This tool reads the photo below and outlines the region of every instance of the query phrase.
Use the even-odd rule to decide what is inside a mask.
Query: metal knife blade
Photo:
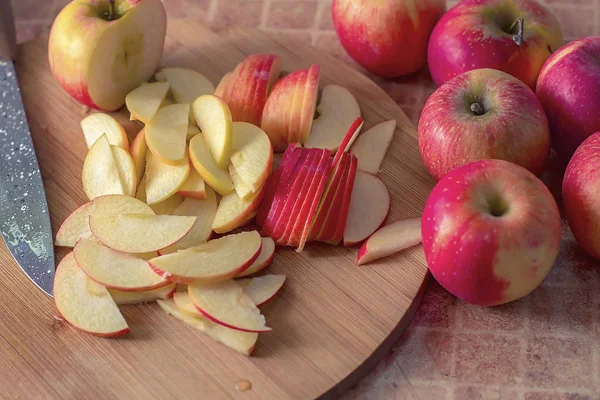
[[[0,231],[7,246],[15,260],[30,279],[42,290],[51,297],[55,268],[52,234],[48,209],[44,187],[23,105],[13,61],[0,58]]]

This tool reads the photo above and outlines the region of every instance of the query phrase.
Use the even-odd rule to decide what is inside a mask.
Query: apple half
[[[350,149],[350,153],[355,155],[358,159],[358,169],[367,172],[374,174],[378,174],[381,170],[381,166],[392,140],[397,124],[396,120],[389,120],[375,125],[360,135]]]
[[[384,226],[371,235],[360,247],[357,256],[356,265],[363,265],[367,263],[393,254],[410,247],[417,245],[422,242],[421,229],[421,218],[409,218],[390,223]]]
[[[84,118],[80,123],[86,143],[89,149],[103,134],[106,134],[109,144],[121,147],[126,150],[130,149],[127,134],[121,123],[117,121],[114,117],[105,113],[92,113]]]
[[[260,253],[254,262],[245,270],[237,275],[236,277],[243,277],[254,274],[266,268],[273,261],[275,254],[275,243],[272,238],[268,237],[261,237],[261,249]]]
[[[165,300],[171,298],[175,292],[176,288],[176,283],[170,283],[162,287],[153,290],[136,292],[129,292],[112,289],[108,289],[111,296],[117,305],[138,304],[152,302],[161,299]]]

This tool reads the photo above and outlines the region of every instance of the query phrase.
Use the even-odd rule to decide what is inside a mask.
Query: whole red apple
[[[460,167],[447,174],[435,187],[427,200],[422,218],[422,232],[424,251],[431,272],[438,282],[451,293],[470,303],[487,306],[502,304],[525,296],[537,287],[548,273],[558,254],[561,235],[561,223],[558,208],[549,190],[535,175],[518,165],[502,160],[480,160]]]
[[[332,7],[332,15],[335,29],[340,40],[347,53],[359,64],[368,71],[385,78],[397,77],[409,74],[424,68],[426,64],[427,52],[427,45],[431,31],[446,9],[445,0],[383,0],[379,1],[363,0],[333,0]]]
[[[600,37],[588,37],[571,42],[560,49],[550,57],[543,67],[538,80],[536,93],[548,116],[552,135],[553,146],[556,151],[563,159],[568,160],[578,147],[589,135],[600,130]]]
[[[419,147],[424,164],[434,178],[439,179],[453,169],[468,162],[484,159],[502,159],[521,165],[535,174],[541,174],[549,157],[551,142],[548,121],[543,109],[532,90],[519,80],[501,71],[489,69],[480,69],[464,73],[443,84],[428,100],[422,112],[418,126]]]
[[[562,33],[558,22],[550,11],[534,0],[463,0],[445,14],[433,30],[429,43],[428,54],[428,64],[434,82],[439,85],[466,71],[482,68],[491,68],[510,73],[534,90],[539,72],[547,58],[563,44]]]
[[[593,257],[600,259],[600,198],[597,191],[600,186],[600,132],[596,132],[587,138],[578,148],[569,162],[563,181],[562,190],[563,202],[567,219],[570,227],[578,243]]]

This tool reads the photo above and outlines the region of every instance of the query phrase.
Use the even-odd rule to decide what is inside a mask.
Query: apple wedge
[[[111,149],[108,139],[106,135],[102,135],[92,146],[89,150],[84,161],[82,171],[82,182],[83,190],[88,198],[92,200],[98,196],[110,194],[124,194],[125,192],[123,185],[120,178],[116,160]]]
[[[129,151],[134,163],[138,180],[137,184],[139,185],[144,175],[146,162],[146,153],[148,148],[146,143],[145,136],[145,131],[143,127],[138,133],[131,144]]]
[[[236,277],[244,277],[258,272],[264,269],[273,261],[275,253],[275,243],[272,238],[268,237],[262,237],[261,240],[262,245],[261,250],[259,255],[253,263],[245,270],[237,275]]]
[[[89,228],[89,216],[92,205],[92,202],[88,202],[79,207],[70,214],[62,223],[57,232],[54,244],[55,246],[64,247],[74,247],[78,240],[85,238],[85,239],[94,238]]]
[[[245,183],[239,175],[236,170],[234,166],[230,163],[228,167],[229,173],[234,186],[235,191],[239,197],[243,200],[247,199],[249,196],[253,195],[253,191],[251,190],[250,186]]]
[[[179,206],[183,201],[183,197],[177,193],[172,195],[172,196],[161,202],[150,205],[156,214],[161,215],[171,215]]]
[[[188,178],[190,173],[190,165],[187,156],[177,165],[169,165],[162,162],[158,157],[154,156],[152,152],[147,152],[146,159],[146,179],[145,183],[146,189],[146,200],[148,204],[152,204],[161,202],[167,199],[176,193],[183,185]]]
[[[198,200],[202,200],[206,198],[206,189],[204,180],[202,178],[194,168],[191,168],[188,178],[185,182],[181,187],[177,193],[184,197],[192,198]]]
[[[195,169],[208,185],[220,194],[225,195],[229,193],[234,189],[232,180],[227,171],[219,167],[214,159],[204,138],[204,134],[201,133],[194,136],[189,143],[189,150],[190,158]]]
[[[114,250],[94,241],[80,239],[73,250],[73,255],[78,265],[89,278],[105,287],[125,291],[146,291],[155,289],[167,285],[169,282],[158,276],[150,269],[147,261],[129,254],[124,253]]]
[[[189,104],[173,104],[159,109],[154,116],[145,127],[145,137],[147,145],[151,152],[163,162],[170,165],[179,165],[185,157],[186,151],[186,141],[188,126],[190,108]]]
[[[207,94],[212,94],[215,90],[214,86],[205,76],[194,70],[185,68],[163,68],[161,72],[163,73],[167,82],[169,82],[174,99],[177,103],[186,104],[184,103],[190,104],[200,96]]]
[[[389,211],[390,201],[390,196],[387,188],[381,179],[374,175],[363,171],[357,171],[352,191],[347,220],[343,236],[344,246],[352,246],[361,242],[367,238],[377,230],[385,220]]]
[[[169,82],[155,82],[151,83],[144,83],[132,91],[127,95],[125,100],[126,106],[131,115],[130,120],[138,120],[146,124],[151,120],[159,109],[165,98],[170,87]]]
[[[249,278],[237,280],[238,283],[243,287],[245,292],[252,300],[257,307],[262,306],[270,300],[280,291],[284,284],[286,279],[286,275],[274,275],[270,274],[259,277]]]
[[[212,230],[218,233],[224,233],[229,232],[242,225],[249,216],[257,210],[263,197],[264,193],[264,189],[260,189],[245,199],[241,199],[235,191],[221,198],[212,223]]]
[[[129,196],[135,196],[138,179],[135,164],[128,151],[118,146],[111,145],[111,151],[116,162],[118,174],[124,190],[124,195]]]
[[[359,105],[355,98],[349,90],[341,86],[335,85],[328,85],[323,88],[320,102],[317,107],[318,117],[313,121],[310,135],[304,145],[308,148],[324,148],[334,151],[339,147],[344,137],[348,127],[361,115]]]
[[[213,95],[204,95],[197,98],[192,104],[192,111],[197,125],[203,134],[205,140],[216,163],[221,169],[225,169],[229,162],[232,138],[232,117],[229,109],[226,103],[220,98]]]
[[[106,288],[90,280],[78,266],[72,253],[68,253],[61,261],[56,270],[53,289],[54,298],[57,309],[64,319],[77,328],[91,334],[104,337],[115,337],[129,333],[129,327]]]
[[[240,353],[249,356],[252,352],[258,339],[258,333],[243,332],[227,328],[203,318],[198,318],[183,311],[178,308],[172,299],[166,300],[158,300],[157,302],[164,311],[169,314],[190,326],[204,333],[215,341],[219,342]]]
[[[360,135],[350,149],[350,153],[355,155],[358,159],[358,169],[369,173],[376,174],[380,172],[381,166],[392,140],[396,126],[396,120],[389,120],[375,125],[371,128]]]
[[[165,300],[171,298],[175,292],[176,288],[176,283],[170,283],[165,286],[153,290],[136,292],[127,292],[114,289],[108,289],[111,296],[117,305],[138,304],[152,302],[161,299]]]
[[[89,220],[90,228],[95,237],[103,244],[115,250],[128,253],[145,253],[159,250],[174,244],[189,232],[196,220],[196,217],[185,216],[157,215],[130,213],[114,215],[100,215],[92,213]]]
[[[90,215],[118,215],[128,213],[145,214],[154,215],[155,213],[150,206],[139,200],[130,196],[118,195],[107,195],[98,197],[92,202],[92,206],[90,210]]]
[[[188,284],[196,281],[209,282],[221,281],[234,277],[250,266],[259,255],[262,243],[258,232],[250,231],[226,236],[206,242],[206,243],[170,254],[160,256],[149,261],[151,267],[156,273],[165,277],[171,281]]]
[[[121,147],[126,150],[130,149],[127,134],[121,123],[111,116],[104,113],[94,113],[85,117],[80,123],[88,148],[89,148],[105,133],[110,144]]]
[[[408,218],[388,224],[382,227],[370,236],[360,247],[357,256],[356,265],[363,265],[370,262],[393,254],[410,247],[417,245],[422,242],[421,229],[421,218]]]
[[[228,280],[226,281],[208,284],[200,283],[196,283],[188,286],[189,295],[193,303],[201,314],[208,319],[216,323],[232,329],[248,332],[266,332],[272,329],[267,327],[265,319],[250,297],[245,292],[243,287],[234,280]]]
[[[237,174],[242,181],[247,184],[252,192],[256,192],[261,188],[271,172],[273,150],[269,138],[265,132],[255,125],[244,122],[234,122],[232,125],[232,139],[230,163],[233,165]]]

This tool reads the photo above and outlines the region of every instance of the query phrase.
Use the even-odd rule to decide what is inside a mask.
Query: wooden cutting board
[[[79,332],[60,319],[52,301],[30,283],[9,255],[4,246],[0,246],[0,379],[3,383],[3,396],[11,398],[34,398],[109,399],[120,398],[285,399],[332,398],[355,384],[394,343],[409,323],[423,290],[427,273],[422,247],[418,246],[361,268],[354,264],[356,250],[311,243],[301,255],[290,249],[281,249],[267,272],[288,275],[287,284],[276,298],[262,309],[273,332],[261,335],[253,357],[246,358],[215,342],[163,312],[156,304],[121,307],[131,329],[131,334],[121,339],[102,339]],[[315,64],[321,64],[321,86],[334,82],[347,87],[359,100],[366,128],[384,120],[397,119],[398,127],[381,174],[391,193],[392,205],[388,221],[420,215],[427,196],[434,183],[425,170],[419,155],[415,129],[400,108],[374,83],[348,66],[308,46],[281,36],[270,36],[255,31],[233,30],[218,35],[195,22],[170,19],[167,42],[161,65],[191,67],[203,73],[215,84],[249,53],[270,52],[281,55],[285,72]],[[81,188],[80,175],[86,148],[79,124],[86,111],[60,88],[51,76],[47,59],[47,37],[23,45],[19,48],[18,73],[25,105],[48,197],[54,233],[68,214],[86,200]],[[136,123],[128,121],[124,111],[117,115],[124,123],[131,139],[141,127]],[[252,383],[252,389],[243,393],[236,390],[236,383],[243,379]],[[58,250],[57,261],[67,253],[63,250]]]

